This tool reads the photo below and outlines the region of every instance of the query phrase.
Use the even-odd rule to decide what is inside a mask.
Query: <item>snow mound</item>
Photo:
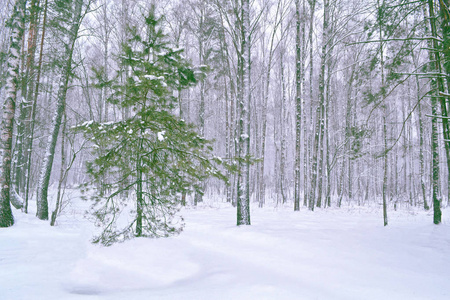
[[[199,271],[198,265],[190,260],[184,253],[178,250],[182,246],[176,239],[172,238],[162,240],[148,239],[141,238],[129,241],[123,244],[118,244],[108,248],[97,246],[89,248],[86,258],[78,260],[70,274],[66,288],[69,292],[77,294],[98,294],[116,292],[123,292],[127,290],[133,290],[152,289],[166,287],[193,276]]]

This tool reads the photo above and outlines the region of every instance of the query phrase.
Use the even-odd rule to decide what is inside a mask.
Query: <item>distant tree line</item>
[[[433,209],[434,224],[441,223],[441,207],[449,203],[450,143],[449,121],[450,73],[450,13],[448,0],[393,1],[377,0],[219,0],[155,1],[121,0],[17,0],[6,3],[0,11],[0,97],[2,104],[0,198],[0,228],[14,225],[12,205],[27,214],[31,203],[38,218],[54,223],[64,206],[64,191],[67,186],[83,185],[93,202],[92,212],[105,229],[97,241],[108,244],[134,236],[165,236],[182,228],[170,225],[180,205],[197,205],[207,198],[231,203],[237,207],[237,225],[250,225],[250,205],[292,205],[294,210],[359,205],[381,205],[384,225],[388,225],[388,210],[412,206]],[[123,229],[115,223],[121,213],[135,216]]]

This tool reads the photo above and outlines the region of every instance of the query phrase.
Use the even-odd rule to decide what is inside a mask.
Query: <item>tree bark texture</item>
[[[250,225],[250,174],[249,170],[250,142],[250,124],[249,120],[251,92],[250,91],[250,13],[249,0],[242,0],[242,24],[241,65],[242,95],[239,101],[239,144],[238,142],[239,171],[237,185],[237,225]]]
[[[48,220],[48,191],[53,163],[56,145],[65,108],[68,86],[72,71],[73,54],[74,50],[75,42],[78,36],[78,32],[82,17],[82,12],[83,0],[76,0],[74,4],[74,15],[69,32],[68,31],[69,37],[68,42],[65,46],[65,54],[64,56],[66,59],[59,85],[56,110],[52,122],[52,127],[50,135],[48,138],[44,160],[42,165],[38,187],[37,204],[37,217],[42,220]]]
[[[1,125],[0,148],[1,152],[0,197],[0,227],[8,227],[14,225],[14,220],[10,204],[11,190],[11,171],[12,149],[12,142],[14,119],[19,83],[20,54],[21,50],[21,43],[24,31],[22,26],[25,16],[26,0],[17,0],[15,3],[13,13],[10,20],[10,26],[12,31],[10,39],[11,44],[9,52],[8,73],[8,77],[6,87],[6,98],[4,104],[2,121]]]

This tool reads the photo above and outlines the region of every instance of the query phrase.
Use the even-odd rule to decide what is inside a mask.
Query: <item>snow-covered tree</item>
[[[251,34],[250,23],[250,5],[248,0],[243,0],[241,9],[242,19],[242,25],[240,26],[242,38],[241,39],[241,48],[239,68],[239,77],[241,81],[241,91],[240,98],[237,104],[239,113],[238,130],[239,135],[237,144],[238,168],[239,170],[237,184],[237,225],[250,225],[250,107],[251,97],[250,74],[250,61],[251,55],[250,51],[251,47],[250,38]]]
[[[181,218],[175,218],[181,202],[181,195],[186,192],[193,192],[201,188],[198,184],[211,175],[224,179],[216,167],[222,161],[212,156],[210,142],[197,134],[195,128],[176,115],[178,101],[176,93],[180,90],[196,84],[199,70],[195,70],[182,56],[183,49],[170,47],[159,21],[152,8],[142,29],[131,28],[129,42],[123,46],[124,52],[121,57],[125,70],[131,70],[126,82],[113,85],[113,93],[109,100],[111,104],[123,108],[129,108],[131,115],[119,121],[103,123],[90,121],[78,127],[93,143],[92,153],[95,158],[88,163],[88,172],[92,177],[96,192],[92,198],[95,202],[92,207],[94,216],[104,230],[93,241],[108,245],[134,237],[151,237],[166,236],[179,232],[183,226]],[[125,189],[131,193],[122,193]],[[121,196],[127,194],[129,198]]]
[[[59,135],[62,119],[65,109],[67,93],[69,86],[69,82],[72,76],[73,52],[78,35],[81,22],[84,16],[83,9],[85,0],[77,0],[73,1],[59,0],[54,3],[55,16],[53,22],[59,22],[57,27],[59,32],[62,36],[64,50],[63,53],[55,62],[59,67],[59,87],[58,89],[56,110],[52,119],[51,132],[48,138],[44,160],[41,168],[38,186],[37,205],[37,212],[36,214],[39,219],[48,220],[48,190],[57,141]],[[64,23],[60,20],[66,20]]]
[[[8,24],[12,31],[10,41],[11,41],[9,53],[8,70],[8,79],[6,85],[6,99],[4,103],[2,123],[1,124],[1,139],[0,148],[1,152],[0,187],[0,227],[8,227],[14,225],[14,219],[12,213],[10,204],[11,198],[11,173],[12,143],[15,109],[19,84],[19,77],[21,42],[24,30],[23,25],[25,14],[26,0],[16,0],[13,13]]]

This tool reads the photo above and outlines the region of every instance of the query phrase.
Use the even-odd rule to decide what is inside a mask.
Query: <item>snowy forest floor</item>
[[[224,204],[209,205],[181,210],[187,227],[179,236],[163,239],[136,239],[107,248],[90,244],[94,226],[82,216],[87,203],[75,199],[58,220],[58,226],[54,227],[36,219],[33,212],[27,215],[15,210],[16,224],[11,228],[0,230],[0,300],[75,299],[234,299],[423,299],[450,299],[450,209],[443,210],[443,223],[438,226],[432,224],[432,212],[417,211],[404,208],[398,211],[389,211],[389,227],[383,227],[381,207],[344,207],[340,209],[319,209],[314,212],[307,211],[293,212],[291,207],[258,209],[256,204],[252,209],[252,226],[235,227],[235,209]]]

